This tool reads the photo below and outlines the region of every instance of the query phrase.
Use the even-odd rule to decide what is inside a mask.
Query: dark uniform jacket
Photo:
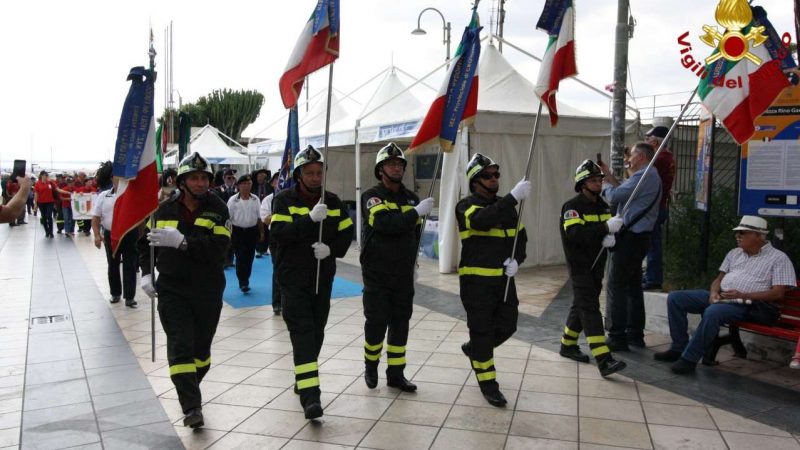
[[[574,274],[588,274],[596,258],[602,247],[602,240],[608,233],[605,222],[612,217],[609,205],[599,196],[594,202],[582,194],[578,194],[562,206],[560,221],[560,231],[565,255],[570,272]],[[604,267],[605,252],[595,267]]]
[[[413,276],[422,222],[414,207],[419,203],[419,197],[401,185],[400,190],[395,193],[380,183],[362,194],[362,231],[363,235],[360,259],[362,270],[381,274]]]
[[[459,201],[456,207],[456,214],[462,246],[461,257],[459,265],[459,276],[474,278],[480,277],[486,280],[501,280],[505,282],[504,261],[510,257],[516,230],[517,221],[516,200],[511,194],[505,196],[488,199],[475,193]],[[524,227],[521,223],[514,259],[521,264],[525,260],[527,237]]]
[[[229,199],[235,195],[238,191],[235,184],[229,188],[229,187],[223,184],[212,189],[212,192],[216,195],[226,204]]]
[[[270,227],[270,241],[275,250],[275,269],[281,279],[300,280],[304,283],[310,280],[312,287],[317,267],[317,260],[314,255],[312,245],[318,241],[319,233],[319,224],[312,221],[309,215],[311,209],[297,191],[301,188],[297,185],[291,188],[283,190],[274,196],[272,221]],[[325,192],[325,203],[328,208],[328,215],[323,221],[323,231],[322,242],[330,247],[331,255],[320,262],[320,278],[331,279],[336,271],[335,258],[343,258],[352,242],[353,224],[340,199],[333,193]]]
[[[191,223],[181,219],[182,204],[179,196],[184,195],[181,190],[177,190],[170,198],[161,203],[154,214],[157,228],[175,227],[185,236],[188,247],[185,251],[169,247],[156,247],[156,264],[159,274],[159,283],[167,282],[193,289],[217,289],[224,288],[225,280],[223,269],[224,257],[230,243],[231,227],[227,206],[216,195],[209,195],[194,212],[195,218]],[[139,255],[142,275],[150,274],[150,253],[148,240],[144,235],[139,241]]]

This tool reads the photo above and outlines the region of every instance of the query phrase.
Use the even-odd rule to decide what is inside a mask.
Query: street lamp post
[[[422,16],[425,12],[430,10],[434,11],[439,14],[442,20],[443,24],[443,42],[446,46],[446,61],[449,62],[450,58],[450,46],[451,38],[450,36],[451,26],[450,22],[446,21],[441,11],[435,8],[431,7],[427,7],[420,12],[418,18],[418,25],[416,29],[411,32],[411,34],[416,35],[423,35],[427,34],[425,30],[421,28],[420,22]]]

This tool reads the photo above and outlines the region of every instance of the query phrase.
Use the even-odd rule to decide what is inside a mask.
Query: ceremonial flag
[[[339,0],[318,0],[314,11],[306,24],[297,41],[284,72],[279,81],[279,89],[284,106],[288,109],[296,106],[306,76],[336,60],[339,55]]]
[[[767,38],[761,46],[749,45],[749,52],[761,60],[760,66],[745,57],[735,62],[721,57],[704,67],[705,73],[698,84],[698,94],[702,102],[723,124],[736,141],[741,144],[749,140],[754,134],[754,120],[765,111],[785,87],[789,86],[789,82],[782,70],[796,67],[788,49],[784,47],[778,35],[767,18],[766,11],[760,7],[752,8],[753,20],[742,32],[746,36],[753,26],[765,26],[763,34]],[[720,53],[718,48],[713,51],[712,56]]]
[[[540,68],[535,89],[536,94],[548,109],[551,126],[556,126],[558,121],[556,94],[561,80],[577,75],[574,42],[574,6],[572,0],[546,0],[542,13],[537,23],[537,28],[543,30],[549,34],[549,41]]]
[[[132,82],[124,104],[119,124],[113,164],[113,176],[118,179],[113,215],[111,235],[112,253],[116,254],[119,243],[127,233],[133,230],[157,209],[159,185],[156,167],[154,101],[154,92],[155,72],[141,67],[133,67],[127,79]]]
[[[450,62],[450,67],[436,98],[433,102],[407,152],[410,153],[438,143],[443,151],[447,152],[451,151],[459,129],[464,125],[468,125],[473,120],[477,112],[478,90],[478,75],[477,70],[480,53],[480,44],[479,33],[482,28],[479,24],[479,19],[476,9],[473,8],[472,17],[469,25],[465,29],[455,55]]]
[[[287,136],[284,153],[282,158],[281,167],[279,174],[279,190],[290,188],[294,182],[292,175],[294,168],[294,159],[299,150],[298,110],[296,105],[290,109],[287,130]]]
[[[156,133],[156,161],[157,173],[163,173],[163,161],[164,149],[166,148],[165,141],[166,133],[164,132],[164,128],[163,123],[158,126]]]
[[[180,112],[179,115],[178,138],[178,162],[182,161],[189,153],[190,140],[191,134],[191,116],[185,112]]]

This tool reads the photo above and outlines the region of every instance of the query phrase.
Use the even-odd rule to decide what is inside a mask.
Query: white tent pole
[[[360,157],[360,151],[359,130],[361,121],[357,118],[355,125],[354,133],[355,147],[355,179],[356,193],[355,197],[356,209],[356,218],[357,246],[360,251],[361,247],[362,220],[361,201]]]
[[[417,78],[409,73],[403,70],[402,68],[396,67],[395,69],[402,74],[414,80],[417,80]],[[438,92],[438,88],[436,88],[426,83],[421,83],[422,85],[435,92]]]

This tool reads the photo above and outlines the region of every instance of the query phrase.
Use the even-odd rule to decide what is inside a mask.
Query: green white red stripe
[[[536,94],[548,109],[551,126],[556,126],[558,119],[556,96],[561,80],[577,74],[574,43],[574,8],[572,0],[547,0],[537,25],[538,28],[548,32],[549,40],[540,68],[535,89]]]

